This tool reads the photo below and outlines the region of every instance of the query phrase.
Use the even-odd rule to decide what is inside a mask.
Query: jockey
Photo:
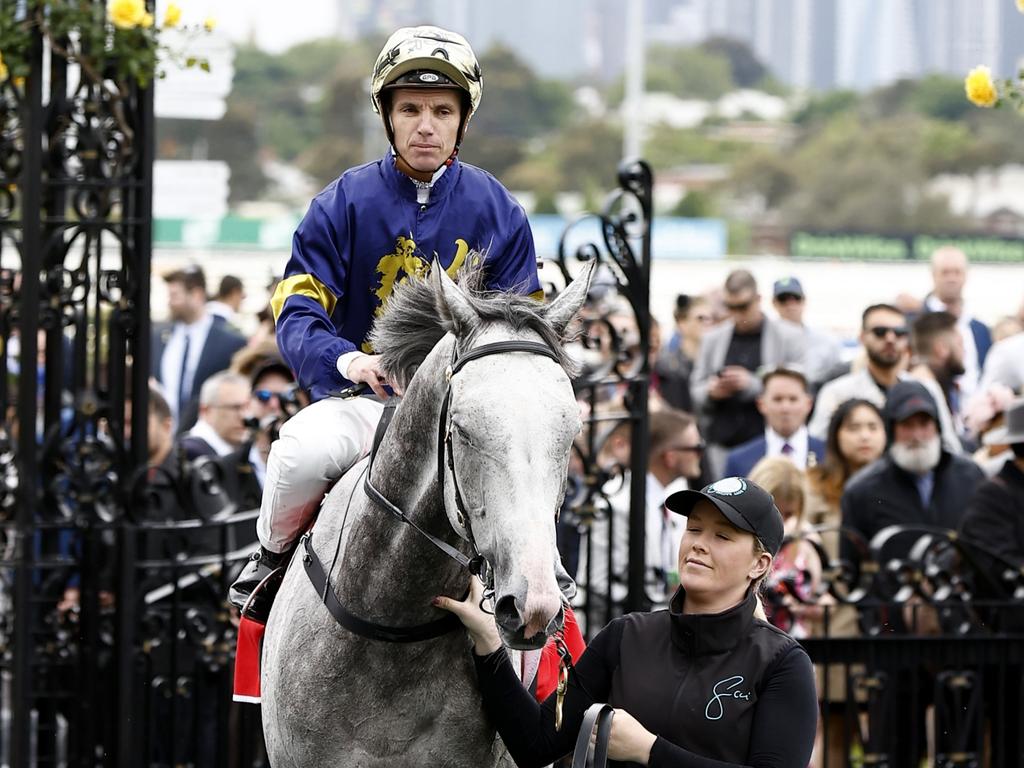
[[[409,275],[424,275],[434,258],[453,277],[472,249],[485,253],[487,289],[515,290],[542,298],[532,234],[522,207],[491,174],[458,160],[458,149],[482,96],[482,72],[469,43],[460,35],[432,26],[399,29],[388,39],[374,66],[370,93],[373,109],[380,115],[391,147],[382,159],[347,170],[315,197],[294,235],[291,258],[271,300],[280,352],[315,402],[285,423],[270,451],[257,531],[261,545],[230,589],[229,600],[240,609],[261,580],[287,561],[299,536],[309,527],[328,487],[370,450],[388,384],[366,339],[374,319],[396,286]],[[341,399],[330,394],[362,382],[376,395]],[[258,615],[270,611],[267,604],[251,607]]]

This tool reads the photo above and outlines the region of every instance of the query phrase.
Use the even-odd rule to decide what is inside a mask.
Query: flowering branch
[[[0,3],[0,82],[25,77],[28,73],[32,35],[41,34],[53,53],[80,67],[82,76],[116,98],[123,97],[132,84],[147,87],[153,79],[165,74],[157,68],[161,53],[167,54],[166,59],[182,67],[197,66],[209,71],[209,62],[198,57],[181,55],[161,42],[162,33],[171,29],[183,31],[187,40],[212,31],[216,23],[211,19],[189,26],[181,25],[183,14],[181,7],[174,3],[168,5],[162,24],[158,25],[143,0],[25,0],[24,4],[8,2]]]
[[[1024,110],[1024,69],[1019,71],[1017,80],[1011,79],[994,79],[988,66],[977,66],[969,72],[965,80],[965,89],[968,100],[977,106],[985,108],[998,108],[1008,103],[1012,105],[1019,111]]]
[[[1009,102],[1018,112],[1024,112],[1024,67],[1018,71],[1016,78],[1004,79],[994,79],[989,67],[981,65],[971,70],[965,78],[965,89],[968,100],[977,106],[985,108],[998,108]],[[1017,10],[1024,14],[1024,0],[1015,0]]]

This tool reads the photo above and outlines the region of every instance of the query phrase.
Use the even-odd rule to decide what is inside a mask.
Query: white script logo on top
[[[744,682],[744,676],[737,675],[721,680],[713,686],[712,695],[705,708],[705,715],[708,720],[715,721],[721,719],[724,714],[724,700],[737,699],[750,701],[752,694],[748,691],[734,690]]]

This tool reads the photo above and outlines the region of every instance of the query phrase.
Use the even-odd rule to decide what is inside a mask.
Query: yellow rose
[[[990,70],[987,66],[977,66],[969,72],[965,80],[965,89],[967,97],[973,104],[982,107],[994,107],[999,97]]]
[[[205,19],[204,23],[204,27],[207,32],[213,32],[216,27],[217,23],[214,17],[210,16]]]
[[[167,7],[164,19],[164,27],[172,28],[177,26],[180,22],[182,15],[182,10],[180,6],[175,3],[169,3]]]
[[[108,7],[108,15],[112,23],[118,28],[127,29],[133,28],[142,24],[146,15],[146,10],[144,0],[110,0]]]
[[[1018,9],[1021,13],[1024,13],[1024,0],[1016,0],[1016,5]]]
[[[0,81],[3,81],[7,79],[9,74],[8,68],[5,62],[4,62],[2,54],[0,54]]]
[[[144,15],[140,23],[143,28],[151,28],[154,22],[154,18],[152,14],[147,12]]]

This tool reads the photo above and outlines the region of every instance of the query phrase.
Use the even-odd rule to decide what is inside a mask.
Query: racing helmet
[[[465,128],[481,101],[483,82],[478,61],[467,40],[459,34],[433,26],[400,28],[387,40],[376,61],[371,82],[371,99],[373,110],[382,117],[389,140],[393,142],[393,133],[382,96],[387,90],[395,88],[447,88],[459,90],[463,95],[463,107],[457,140],[460,144]]]

